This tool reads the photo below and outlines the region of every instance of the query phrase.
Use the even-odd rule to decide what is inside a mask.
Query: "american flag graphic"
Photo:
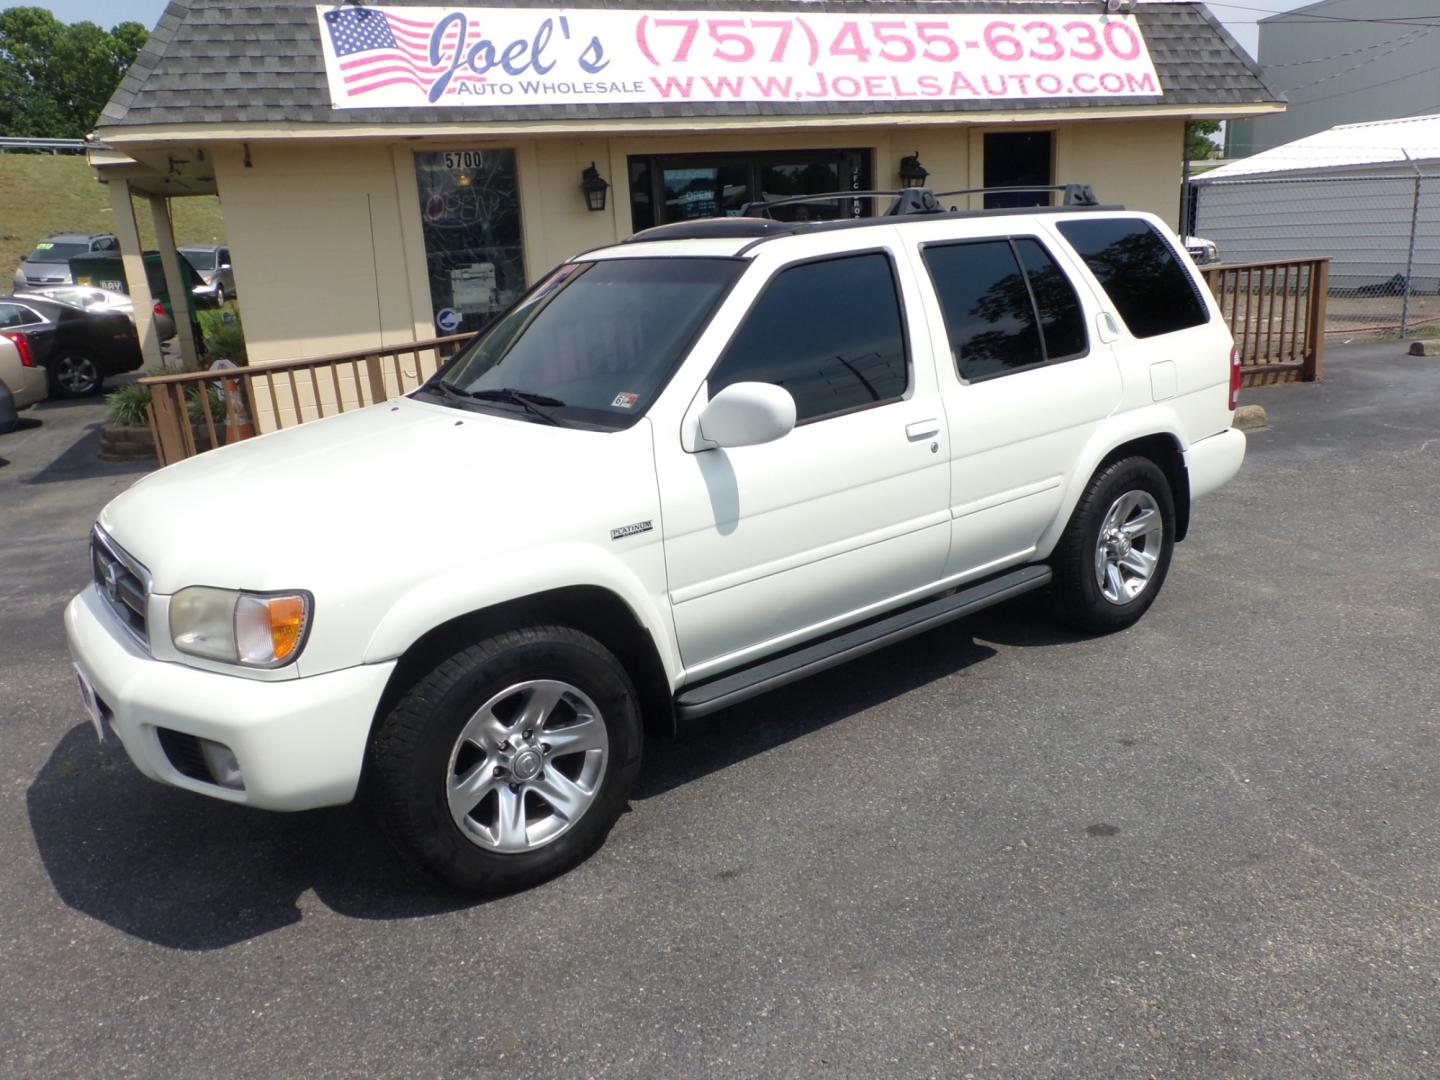
[[[411,84],[428,93],[436,78],[449,68],[460,30],[454,22],[447,28],[441,50],[442,64],[432,65],[429,60],[429,46],[436,20],[418,20],[405,18],[380,10],[348,6],[342,9],[324,12],[324,19],[339,66],[347,96],[353,98],[381,88],[403,83]],[[485,78],[457,69],[445,94],[455,94],[461,82],[482,83]]]

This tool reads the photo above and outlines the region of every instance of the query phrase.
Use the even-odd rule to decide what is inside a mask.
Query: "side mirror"
[[[721,448],[763,444],[780,438],[792,431],[796,421],[796,406],[791,394],[778,385],[758,382],[738,382],[725,387],[709,401],[699,417],[699,433],[706,440]]]

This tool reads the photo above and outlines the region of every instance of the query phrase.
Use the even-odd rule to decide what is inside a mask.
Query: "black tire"
[[[641,762],[642,728],[638,697],[621,663],[595,639],[567,627],[539,626],[498,634],[452,655],[416,682],[380,722],[372,740],[367,799],[383,831],[406,857],[425,870],[462,889],[483,894],[503,893],[532,886],[571,869],[596,851],[623,810]],[[458,771],[460,750],[472,751],[473,776],[485,773],[498,761],[518,766],[521,758],[491,757],[460,738],[481,706],[532,680],[559,680],[593,702],[608,741],[602,774],[585,809],[556,836],[526,851],[492,850],[463,830],[449,808],[447,785]],[[550,808],[528,785],[504,783],[523,808],[537,808],[543,823]],[[506,798],[496,782],[495,799]],[[536,780],[546,780],[544,767]]]
[[[55,396],[65,398],[78,398],[100,393],[103,388],[104,372],[98,361],[92,354],[80,349],[69,348],[57,350],[47,363],[51,388]]]
[[[1085,632],[1108,633],[1127,628],[1139,620],[1157,596],[1167,574],[1173,553],[1175,530],[1174,496],[1165,474],[1151,459],[1137,456],[1121,459],[1102,468],[1091,480],[1074,511],[1050,561],[1055,576],[1052,588],[1055,614],[1063,623]],[[1152,552],[1156,559],[1147,579],[1131,594],[1137,579],[1125,578],[1125,588],[1111,590],[1123,599],[1107,598],[1097,565],[1107,516],[1120,499],[1136,491],[1149,496],[1159,514],[1161,532]],[[1147,507],[1136,507],[1136,515]]]

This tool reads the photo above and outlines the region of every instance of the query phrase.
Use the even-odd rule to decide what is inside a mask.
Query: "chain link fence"
[[[1267,178],[1191,181],[1189,233],[1216,243],[1221,263],[1264,262],[1325,257],[1331,258],[1325,332],[1332,341],[1358,336],[1402,336],[1440,332],[1440,175],[1403,174],[1388,165],[1384,175],[1365,174],[1315,178]]]

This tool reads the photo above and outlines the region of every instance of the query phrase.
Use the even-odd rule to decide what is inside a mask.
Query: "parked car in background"
[[[131,286],[127,279],[124,264],[118,251],[77,256],[73,259],[71,265],[75,283],[129,295]],[[143,253],[143,263],[151,296],[156,304],[157,324],[162,314],[171,320],[170,326],[172,335],[175,312],[159,251],[151,250]],[[186,260],[180,259],[179,264],[180,274],[191,292],[183,298],[184,313],[190,320],[195,340],[200,343],[202,337],[195,315],[195,298],[192,291],[204,283]],[[162,338],[170,335],[162,333]]]
[[[71,305],[43,299],[0,296],[0,334],[30,355],[35,364],[47,369],[51,388],[57,396],[77,397],[99,392],[106,377],[138,369],[143,362],[135,326],[129,317],[119,312],[90,311]]]
[[[134,322],[134,307],[132,298],[125,293],[84,285],[69,285],[30,290],[17,295],[17,299],[34,298],[59,302],[82,308],[88,311],[114,312],[126,315]],[[175,325],[172,315],[162,306],[158,306],[155,312],[155,323],[161,341],[167,341],[175,335]]]
[[[34,287],[72,283],[73,279],[69,263],[70,258],[94,252],[119,251],[118,239],[111,233],[94,234],[65,233],[51,235],[38,242],[30,254],[23,259],[14,276],[14,288],[18,293]]]
[[[203,285],[196,286],[193,290],[196,299],[206,305],[219,307],[235,295],[235,284],[229,249],[223,245],[183,245],[178,248],[180,253],[202,279]]]
[[[13,429],[18,421],[17,412],[49,396],[49,387],[46,369],[39,363],[27,336],[0,328],[0,435]]]

